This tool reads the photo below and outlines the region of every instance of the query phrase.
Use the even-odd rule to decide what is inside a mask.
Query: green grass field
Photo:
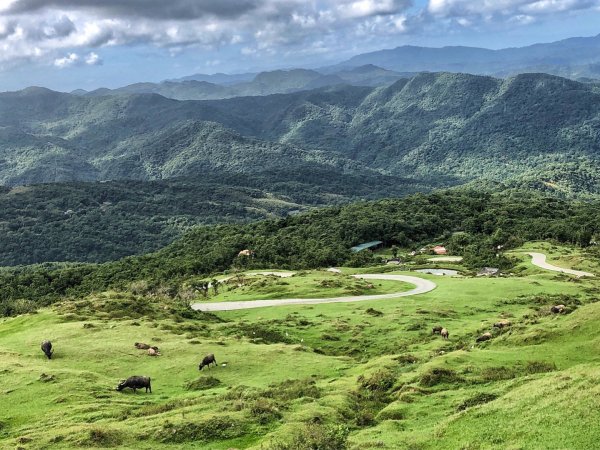
[[[395,281],[379,280],[375,282],[357,279],[346,275],[337,274],[325,271],[313,271],[309,272],[299,272],[290,277],[283,278],[273,275],[255,275],[241,274],[221,283],[215,296],[214,290],[210,289],[208,297],[197,296],[199,301],[207,300],[211,302],[293,298],[325,298],[361,295],[378,295],[405,291],[411,289],[412,285]]]
[[[226,312],[215,315],[193,314],[160,299],[110,292],[58,305],[32,315],[0,320],[0,448],[44,449],[48,448],[203,449],[434,449],[597,449],[600,433],[597,417],[600,400],[600,323],[599,280],[578,279],[534,268],[524,256],[514,275],[495,278],[454,278],[423,275],[439,284],[436,290],[418,296],[358,303],[279,307]],[[273,289],[280,295],[328,295],[332,288],[317,285],[334,275],[313,271],[281,285],[269,279],[261,298]],[[548,260],[559,265],[572,260],[574,268],[593,271],[597,264],[571,248],[554,248]],[[114,391],[119,380],[131,375],[151,376],[153,394]],[[158,345],[163,355],[153,358],[134,348],[135,341]],[[214,353],[220,366],[198,372],[198,363],[206,353]],[[42,339],[51,339],[55,348],[55,359],[47,360],[39,348]],[[220,293],[222,300],[247,299],[256,293],[236,290]],[[451,333],[448,341],[430,332],[434,325],[444,325]],[[551,304],[567,304],[567,314],[550,314]],[[511,327],[501,330],[492,327],[499,319],[510,319]],[[513,253],[548,249],[536,242]],[[488,330],[494,338],[477,344],[475,338]],[[377,289],[397,289],[399,283],[381,284]]]

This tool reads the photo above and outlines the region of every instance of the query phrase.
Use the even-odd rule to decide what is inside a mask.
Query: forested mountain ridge
[[[404,46],[357,55],[348,60],[320,70],[326,73],[368,64],[372,64],[391,70],[414,72],[427,71],[444,71],[498,76],[502,77],[531,72],[542,72],[574,78],[587,77],[600,78],[600,35],[588,37],[576,37],[548,43],[542,43],[521,47],[494,50],[483,48],[459,46],[450,46],[438,48],[411,46]]]
[[[158,94],[168,98],[179,100],[209,100],[231,98],[243,96],[261,96],[282,93],[289,93],[331,86],[344,85],[367,86],[375,87],[390,84],[399,79],[409,77],[413,74],[391,71],[369,64],[362,66],[344,69],[337,72],[325,74],[312,70],[302,69],[280,70],[269,71],[251,75],[231,76],[207,76],[201,75],[188,77],[178,80],[170,80],[157,83],[141,82],[114,89],[101,88],[92,91],[76,90],[71,93],[83,96],[95,96],[144,94]]]
[[[153,94],[110,97],[82,97],[36,89],[0,94],[0,134],[4,143],[0,151],[0,180],[6,185],[75,180],[129,179],[158,179],[176,176],[192,176],[207,170],[251,173],[283,169],[317,167],[339,172],[367,173],[374,170],[394,176],[445,179],[454,184],[482,177],[504,181],[532,170],[542,171],[549,164],[564,164],[575,158],[586,158],[592,165],[599,157],[600,90],[594,85],[543,74],[525,74],[506,80],[462,74],[426,73],[379,88],[343,86],[286,94],[207,101],[176,101]]]

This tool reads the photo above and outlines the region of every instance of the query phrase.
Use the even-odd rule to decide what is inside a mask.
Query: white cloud
[[[66,68],[77,64],[80,60],[80,58],[78,54],[74,53],[69,53],[67,56],[60,58],[54,60],[54,65],[59,68]]]
[[[91,52],[86,56],[85,61],[86,65],[102,65],[103,61],[102,60],[97,53],[93,52]]]
[[[438,32],[450,28],[480,27],[497,22],[524,25],[555,14],[600,7],[600,0],[429,0],[426,6],[419,8],[410,0],[172,0],[144,0],[144,8],[139,8],[140,0],[0,0],[0,68],[21,62],[36,61],[62,67],[70,67],[80,64],[102,64],[98,49],[106,47],[144,45],[165,49],[165,53],[174,56],[184,53],[186,49],[213,50],[233,45],[238,46],[242,55],[260,58],[263,54],[320,53],[327,49],[334,53],[341,48],[351,50],[350,46],[358,40],[363,47],[381,45],[382,37],[389,43],[394,36],[417,32],[427,25]],[[68,59],[69,54],[86,55],[74,62]]]

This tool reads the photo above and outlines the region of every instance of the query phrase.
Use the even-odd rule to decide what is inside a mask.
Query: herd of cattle
[[[152,393],[151,382],[151,378],[149,377],[136,375],[130,377],[125,380],[120,381],[116,388],[117,391],[121,391],[126,388],[130,388],[136,393],[137,389],[145,389],[146,393]],[[161,356],[158,347],[136,342],[134,345],[136,349],[147,350],[149,356]],[[206,367],[210,368],[211,364],[217,365],[216,357],[212,353],[205,356],[199,364],[199,371]],[[48,359],[51,359],[54,352],[52,344],[49,340],[44,340],[41,345],[41,349]]]
[[[135,392],[139,389],[145,389],[146,393],[152,393],[151,382],[151,378],[144,376],[133,376],[121,381],[115,389],[120,392],[126,388],[130,388]],[[143,350],[147,350],[149,356],[160,356],[159,347],[137,342],[133,345],[138,349]],[[205,367],[210,368],[211,364],[217,365],[216,357],[212,353],[205,356],[199,364],[198,369],[201,370]],[[53,351],[52,343],[48,340],[44,340],[41,345],[41,349],[48,359],[52,359]],[[438,334],[444,339],[449,339],[449,332],[445,327],[439,326],[432,327],[432,334]],[[493,324],[493,328],[503,329],[511,326],[511,321],[504,319]],[[553,305],[550,309],[552,313],[560,314],[566,311],[566,305]],[[486,332],[476,338],[476,342],[483,342],[492,339],[493,336],[491,332]]]

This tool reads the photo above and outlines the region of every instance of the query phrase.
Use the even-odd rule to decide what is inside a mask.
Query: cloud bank
[[[332,52],[352,42],[369,43],[399,35],[416,35],[430,31],[449,32],[456,28],[480,28],[492,23],[496,26],[523,26],[549,17],[600,8],[600,0],[428,0],[414,3],[408,0],[176,0],[0,0],[0,69],[24,62],[40,62],[62,68],[102,64],[102,48],[138,45],[164,49],[173,56],[190,49],[206,49],[233,48],[240,56],[315,54]]]

